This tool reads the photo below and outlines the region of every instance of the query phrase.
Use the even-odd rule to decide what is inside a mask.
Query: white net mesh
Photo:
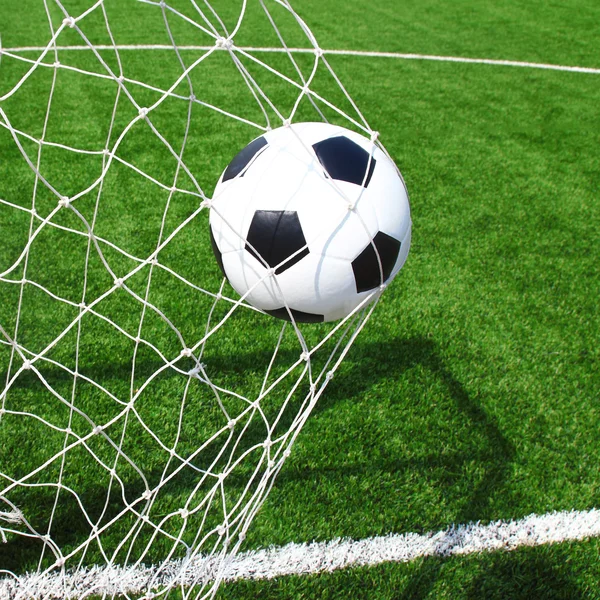
[[[285,0],[242,2],[75,2],[40,0],[40,13],[28,16],[38,49],[3,48],[0,77],[0,377],[0,597],[74,597],[86,594],[148,596],[165,594],[179,585],[184,596],[211,597],[226,572],[227,558],[237,551],[301,428],[373,308],[365,303],[340,323],[316,325],[287,324],[263,314],[235,295],[220,273],[210,248],[207,209],[214,184],[231,157],[259,132],[298,120],[329,120],[374,135],[336,76],[307,26]],[[136,48],[118,44],[134,38]]]

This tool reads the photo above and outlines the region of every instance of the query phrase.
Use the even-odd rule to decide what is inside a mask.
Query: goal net
[[[215,182],[231,158],[252,138],[285,123],[310,120],[338,123],[374,138],[372,131],[341,83],[307,25],[286,0],[85,1],[41,0],[29,14],[13,0],[11,22],[1,22],[0,87],[0,566],[0,598],[165,595],[178,587],[182,596],[211,597],[228,573],[228,562],[238,550],[304,424],[376,304],[368,299],[340,322],[316,324],[287,323],[262,313],[229,288],[211,251],[207,212]]]

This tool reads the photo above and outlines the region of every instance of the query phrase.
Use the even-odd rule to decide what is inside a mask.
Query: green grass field
[[[464,522],[519,519],[529,514],[600,507],[600,318],[598,314],[600,221],[600,80],[598,74],[393,58],[330,55],[330,64],[403,173],[411,198],[413,241],[407,264],[385,294],[301,432],[241,550],[340,537],[359,539],[390,533],[437,531]],[[292,3],[323,48],[430,54],[600,67],[597,28],[600,6],[591,0],[571,0],[562,4],[517,0],[403,3],[380,0],[297,0]],[[600,540],[593,540],[453,558],[433,558],[326,574],[224,584],[217,598],[600,598]],[[38,68],[15,94],[0,104],[12,127],[39,139],[87,149],[105,148],[115,96],[115,83],[63,69]],[[155,249],[169,193],[119,162],[107,172],[94,231],[130,255],[105,247],[105,256],[116,275],[122,278]],[[46,226],[31,247],[26,269],[27,278],[73,303],[100,297],[113,283],[103,263],[92,254],[84,283],[87,238]],[[238,309],[203,358],[215,382],[250,396],[258,392],[280,325],[264,315]],[[127,398],[162,364],[154,350],[140,348],[131,380],[133,343],[101,319],[83,319],[77,368],[117,396]],[[140,417],[169,444],[177,439],[181,453],[193,453],[199,431],[213,429],[223,418],[198,388],[190,387],[184,418],[177,424],[184,382],[170,370],[151,381],[139,406]],[[23,263],[0,282],[0,327],[12,336],[21,304],[18,343],[37,354],[78,316],[78,307],[53,300],[39,287],[14,283],[25,275]],[[195,104],[183,161],[208,197],[229,161],[259,130]],[[40,421],[14,414],[0,420],[0,473],[21,477],[61,449],[66,437]],[[264,125],[264,117],[225,53],[218,53],[191,72],[196,97]],[[44,219],[55,208],[57,196],[38,183],[7,127],[0,127],[0,199],[36,212]],[[213,291],[219,288],[220,273],[211,252],[205,210],[188,224],[160,256],[160,263]],[[203,337],[212,300],[158,270],[152,277],[151,299],[190,344]],[[105,0],[116,44],[170,44],[159,8],[131,0]],[[39,170],[62,195],[71,196],[91,185],[101,173],[103,157],[44,145]],[[50,36],[42,0],[6,0],[0,4],[0,32],[3,48],[46,45]],[[117,492],[106,502],[107,475],[81,446],[70,454],[64,480],[87,504],[89,515],[112,515],[120,506]],[[118,156],[170,187],[178,163],[142,121],[128,131]],[[71,412],[28,370],[6,396],[6,409],[34,414],[64,428]],[[182,72],[172,50],[123,50],[119,54],[125,76],[167,90]],[[0,203],[0,274],[16,262],[28,239],[31,214]],[[132,418],[124,448],[152,481],[160,479],[166,453]],[[190,103],[171,97],[151,114],[152,124],[174,148],[180,148]],[[121,289],[99,304],[101,313],[135,337],[140,320],[140,305]],[[40,545],[12,537],[0,547],[0,570],[36,569]],[[280,46],[257,3],[249,3],[248,18],[235,41],[240,46]],[[67,546],[77,544],[88,526],[67,494],[56,511],[55,536]],[[178,337],[150,310],[140,333],[167,357],[175,356],[182,346]],[[121,408],[81,380],[77,389],[79,406],[95,421],[109,420]],[[173,195],[164,225],[166,236],[195,211],[201,198],[180,192]],[[10,498],[34,503],[30,518],[41,527],[55,500],[55,490],[28,488]],[[289,111],[298,95],[278,79],[256,69],[257,80],[281,111]],[[31,65],[5,55],[0,62],[0,99],[22,78]],[[178,45],[208,45],[210,38],[171,14],[169,22]],[[177,478],[155,510],[164,515],[192,490],[194,479]],[[314,80],[314,89],[349,113],[351,108],[324,68]],[[38,367],[53,390],[69,398],[74,379],[50,363]],[[61,51],[60,63],[102,73],[100,61],[88,51]],[[48,354],[51,359],[75,369],[75,327]],[[111,44],[98,9],[80,25],[93,44]],[[115,115],[112,142],[138,112],[124,96]],[[308,45],[293,23],[274,9],[290,47]],[[96,190],[73,203],[89,223],[95,218]],[[132,84],[130,90],[139,106],[150,106],[161,94]],[[84,232],[80,220],[69,211],[60,211],[52,222]],[[221,0],[212,5],[233,24],[240,2]],[[291,77],[293,71],[285,55],[258,57]],[[89,447],[108,462],[115,459],[114,447],[92,439]],[[6,381],[12,348],[0,343],[0,380]],[[290,335],[277,374],[301,351]],[[142,297],[148,277],[147,268],[127,282]],[[305,325],[302,330],[312,344],[331,327]],[[141,493],[135,469],[121,463],[121,476]],[[38,145],[21,134],[18,140],[34,165]],[[73,16],[93,5],[92,1],[62,2]],[[82,44],[80,34],[67,28],[59,45]],[[120,68],[114,50],[99,51],[111,70]],[[309,104],[302,102],[295,120],[316,118]],[[192,177],[181,174],[176,187],[194,193]],[[54,72],[58,76],[45,133],[44,123]],[[39,479],[56,480],[59,464],[42,470]],[[88,421],[75,415],[70,427],[84,433]],[[125,518],[106,539],[117,540],[129,522]],[[181,54],[189,65],[203,52],[189,49]],[[58,7],[48,1],[55,26],[63,20]],[[298,55],[299,65],[309,73],[313,57]],[[92,565],[102,554],[94,547],[84,559]],[[184,1],[168,3],[193,14]],[[175,91],[190,95],[185,79]],[[121,431],[117,426],[108,433],[116,442]],[[232,497],[244,487],[233,480]],[[213,319],[227,312],[220,302]],[[39,50],[18,55],[35,59]]]

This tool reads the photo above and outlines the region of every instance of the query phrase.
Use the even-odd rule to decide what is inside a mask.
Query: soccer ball
[[[268,132],[253,141],[237,154],[220,177],[211,203],[210,224],[212,247],[222,271],[234,289],[252,305],[275,317],[300,322],[317,322],[338,320],[350,314],[356,307],[377,297],[404,264],[410,247],[411,223],[408,196],[404,182],[396,166],[375,142],[347,129],[329,124],[308,122],[289,125]]]

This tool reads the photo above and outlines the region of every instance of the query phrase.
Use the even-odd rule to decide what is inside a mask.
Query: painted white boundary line
[[[518,61],[431,55],[368,51],[342,50],[322,50],[327,55],[355,56],[447,62],[494,65],[562,71],[592,74],[600,74],[600,68],[594,68]],[[95,45],[96,50],[172,50],[173,46],[167,45]],[[288,48],[244,47],[239,48],[244,51],[257,53],[261,52],[282,53],[288,52],[314,54],[314,48]],[[0,50],[9,53],[16,53],[33,51],[42,52],[47,48],[31,46],[32,47],[7,48]],[[206,51],[211,50],[215,46],[203,46],[184,45],[178,46],[178,50]],[[91,49],[86,45],[75,45],[73,46],[57,46],[57,50],[71,50],[79,51]]]
[[[462,555],[499,550],[508,551],[523,547],[579,540],[600,536],[600,510],[592,509],[588,511],[568,511],[529,516],[517,521],[498,521],[485,525],[477,523],[455,526],[436,533],[419,534],[411,533],[375,537],[357,541],[342,539],[319,543],[294,544],[238,554],[229,560],[220,574],[224,580],[267,579],[289,575],[317,574],[355,566],[373,566],[388,562],[408,562],[421,557]],[[0,599],[19,598],[18,591],[27,593],[22,598],[76,598],[86,594],[136,594],[146,590],[149,583],[154,590],[168,583],[188,584],[215,579],[217,572],[215,558],[205,559],[199,557],[186,562],[178,561],[170,562],[159,571],[157,567],[98,567],[77,572],[47,576],[30,575],[19,580],[0,580]]]

